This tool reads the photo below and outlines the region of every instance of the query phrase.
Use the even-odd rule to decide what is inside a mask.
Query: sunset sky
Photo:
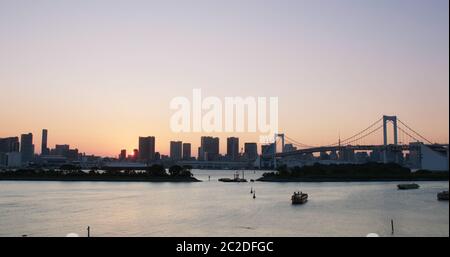
[[[260,0],[188,1],[81,0],[77,1],[35,0],[0,0],[0,137],[17,136],[31,131],[35,137],[36,152],[40,151],[41,128],[49,129],[49,146],[66,143],[89,154],[116,156],[120,150],[138,148],[138,136],[156,136],[156,150],[167,155],[170,140],[180,140],[193,143],[193,156],[204,133],[172,133],[169,126],[169,119],[173,112],[168,106],[171,99],[178,96],[192,97],[192,88],[201,88],[204,96],[279,97],[280,131],[306,144],[321,145],[336,142],[339,134],[344,138],[368,126],[384,114],[395,115],[432,141],[448,143],[449,125],[449,0]],[[258,141],[259,134],[237,134],[241,141]],[[221,151],[225,151],[227,134],[211,134],[221,137]]]

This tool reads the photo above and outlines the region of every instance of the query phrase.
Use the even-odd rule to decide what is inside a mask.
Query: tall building
[[[155,137],[151,136],[147,136],[149,137],[139,137],[139,161],[143,162],[147,162],[152,161],[155,159]]]
[[[127,155],[126,149],[122,149],[120,152],[119,156],[119,160],[124,161],[122,160],[126,160],[127,156],[126,153]]]
[[[29,134],[22,134],[21,137],[21,142],[20,146],[21,158],[22,163],[26,163],[25,164],[33,160],[34,158],[34,152],[33,137],[32,133],[27,133]]]
[[[183,143],[182,147],[183,157],[182,155],[183,160],[187,160],[191,159],[191,144],[189,143]]]
[[[43,129],[42,131],[42,135],[41,150],[41,155],[49,155],[49,148],[47,147],[48,131],[47,129]]]
[[[275,152],[275,146],[272,142],[271,144],[261,145],[261,155],[265,155],[274,154]]]
[[[204,154],[202,148],[200,147],[202,146],[198,147],[198,153],[197,160],[200,161],[204,161]]]
[[[132,160],[135,161],[137,161],[139,157],[139,150],[138,149],[134,149],[133,152]]]
[[[227,156],[230,160],[234,161],[238,160],[239,156],[239,138],[235,137],[230,137],[228,138],[227,139]]]
[[[256,160],[258,155],[257,148],[257,143],[245,143],[244,148],[244,154],[248,160]]]
[[[0,138],[0,166],[8,166],[8,156],[12,156],[13,152],[15,155],[13,156],[15,156],[19,155],[19,159],[20,159],[19,146],[19,138],[17,137],[11,137],[7,138]]]
[[[11,153],[6,153],[6,163],[3,163],[8,167],[20,167],[22,166],[21,157],[21,153],[19,152],[9,152]]]
[[[182,142],[180,141],[171,141],[170,144],[170,158],[173,160],[181,160],[182,156]]]
[[[66,144],[59,145],[57,144],[54,149],[51,149],[50,153],[51,155],[64,157],[71,161],[74,161],[79,160],[80,156],[79,157],[78,149],[70,149],[70,145]]]
[[[217,137],[212,137],[204,136],[202,137],[201,138],[201,147],[202,159],[206,161],[213,161],[218,159],[219,155],[219,138]]]
[[[6,138],[0,138],[0,153],[19,152],[19,145],[20,147],[19,138],[17,137],[10,137]]]
[[[70,149],[70,145],[65,144],[59,145],[61,144],[57,144],[53,150],[52,148],[52,155],[63,156],[67,155],[67,154]]]

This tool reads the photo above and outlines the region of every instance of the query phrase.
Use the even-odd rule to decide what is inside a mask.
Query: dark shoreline
[[[142,177],[130,178],[99,178],[77,177],[63,177],[65,178],[59,177],[60,178],[50,177],[0,177],[0,181],[49,181],[72,182],[174,182],[178,183],[189,182],[202,182],[194,177],[154,177],[146,178]]]
[[[361,164],[332,164],[328,165],[322,164],[315,164],[311,166],[294,167],[280,166],[276,172],[264,173],[262,177],[258,178],[257,181],[266,182],[393,182],[397,181],[401,182],[414,181],[449,181],[449,175],[448,171],[443,171],[435,172],[428,170],[419,170],[412,172],[410,168],[405,167],[395,163],[380,163],[373,162]]]
[[[258,179],[255,181],[264,182],[279,182],[283,183],[296,182],[397,182],[418,181],[449,181],[449,178],[422,178],[418,177],[412,178],[285,178],[267,177],[263,177]]]

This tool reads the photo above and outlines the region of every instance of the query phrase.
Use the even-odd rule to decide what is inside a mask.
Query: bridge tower
[[[391,121],[393,124],[393,135],[394,145],[397,145],[398,143],[397,121],[397,116],[390,116],[384,115],[383,118],[383,139],[384,149],[383,158],[384,163],[387,163],[388,159],[387,157],[387,153],[388,149],[387,150],[388,145],[387,130],[387,125],[388,121]]]
[[[274,138],[274,142],[273,157],[274,169],[278,168],[277,167],[276,159],[277,145],[277,138],[280,137],[281,139],[282,146],[282,150],[280,151],[284,152],[285,150],[285,140],[284,133],[278,134],[279,133],[275,133]]]

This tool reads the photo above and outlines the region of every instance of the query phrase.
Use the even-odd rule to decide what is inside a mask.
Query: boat
[[[292,204],[303,204],[307,202],[308,200],[308,194],[301,192],[294,192],[294,193],[291,198]]]
[[[223,182],[247,182],[247,180],[243,178],[241,178],[239,177],[239,173],[237,172],[235,173],[233,178],[219,178],[218,181]]]
[[[412,184],[399,184],[397,185],[398,189],[402,190],[417,189],[420,187],[419,185],[415,183],[410,183]]]
[[[449,191],[442,191],[444,192],[439,192],[437,195],[437,199],[441,201],[446,201],[444,200],[448,201],[449,199]]]

